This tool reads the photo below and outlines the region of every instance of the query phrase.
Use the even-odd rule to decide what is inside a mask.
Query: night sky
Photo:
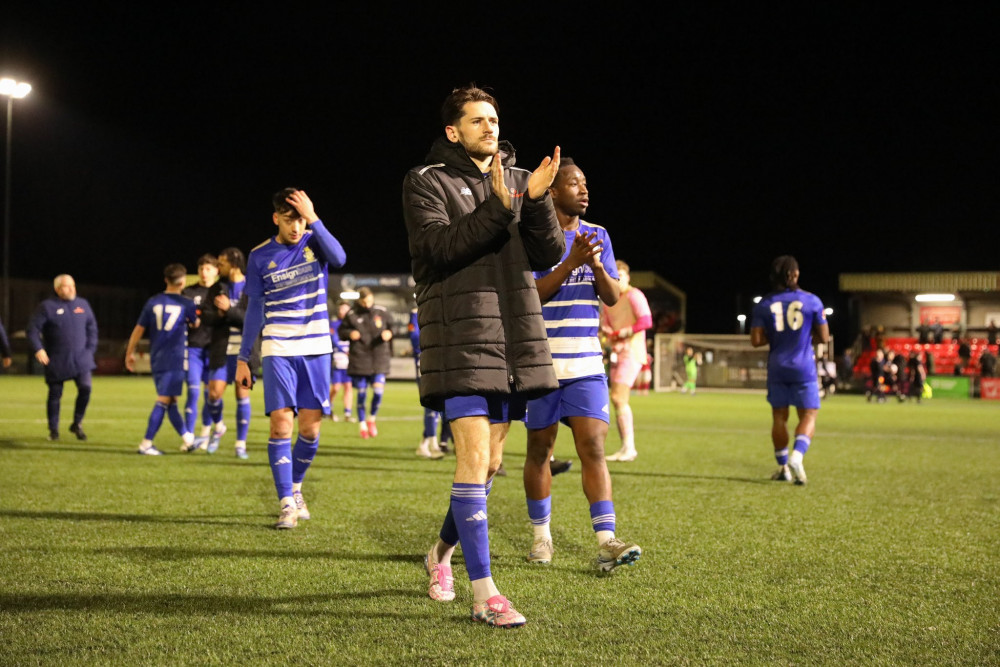
[[[409,261],[400,204],[402,178],[442,132],[437,111],[450,88],[474,81],[493,90],[499,102],[501,136],[516,146],[519,166],[531,169],[557,144],[582,167],[590,183],[591,204],[586,219],[609,228],[616,254],[638,270],[654,270],[688,293],[688,331],[734,333],[738,303],[766,290],[767,267],[775,255],[791,253],[800,259],[803,286],[838,308],[837,275],[842,272],[997,270],[1000,22],[995,5],[942,3],[920,14],[907,4],[699,3],[642,12],[635,4],[559,5],[420,4],[401,11],[370,2],[348,9],[256,11],[241,2],[154,10],[138,2],[118,12],[42,3],[5,8],[0,30],[0,74],[32,82],[32,95],[14,104],[12,277],[46,279],[70,271],[79,283],[126,284],[160,289],[162,266],[180,260],[193,272],[198,255],[234,244],[248,250],[271,234],[269,195],[286,184],[304,188],[347,251],[350,272],[409,272]]]

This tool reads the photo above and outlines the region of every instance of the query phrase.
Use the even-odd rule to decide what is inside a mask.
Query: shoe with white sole
[[[603,572],[611,572],[618,567],[624,565],[632,565],[640,558],[642,551],[638,545],[622,541],[615,537],[608,540],[601,545],[597,558],[597,568]]]

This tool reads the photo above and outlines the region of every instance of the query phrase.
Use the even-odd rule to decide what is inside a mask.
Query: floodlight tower
[[[3,253],[3,319],[10,328],[10,229],[12,129],[13,100],[24,98],[31,90],[31,85],[25,82],[19,82],[9,78],[0,78],[0,95],[7,97],[5,168],[4,206]]]

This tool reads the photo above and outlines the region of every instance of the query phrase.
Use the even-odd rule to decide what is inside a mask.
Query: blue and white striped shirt
[[[283,245],[274,236],[252,250],[247,262],[247,286],[248,304],[239,359],[247,361],[258,333],[263,333],[262,356],[299,356],[329,354],[332,350],[329,325],[327,299],[328,269],[342,267],[346,258],[342,245],[325,229],[321,221],[315,221],[296,245]]]
[[[557,380],[563,380],[604,374],[602,351],[598,336],[600,312],[600,306],[593,271],[585,264],[574,270],[550,299],[541,305]],[[615,259],[610,239],[605,228],[580,220],[578,230],[564,230],[566,241],[566,250],[559,263],[568,257],[576,233],[597,233],[602,249],[600,260],[611,277],[617,280],[618,276]],[[552,272],[556,267],[533,274],[536,280]]]

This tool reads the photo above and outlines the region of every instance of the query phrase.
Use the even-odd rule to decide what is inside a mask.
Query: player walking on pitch
[[[450,559],[460,541],[473,593],[472,619],[494,627],[518,627],[526,622],[493,582],[489,549],[487,502],[493,476],[500,467],[510,420],[523,418],[526,401],[557,388],[532,270],[547,269],[560,260],[566,246],[547,192],[559,168],[559,147],[532,173],[514,167],[514,147],[500,140],[495,98],[477,87],[454,89],[441,108],[445,134],[434,142],[424,164],[409,171],[404,180],[403,200],[420,326],[421,372],[419,387],[422,405],[447,413],[455,439],[456,468],[448,511],[438,539],[426,555],[430,598],[446,602],[455,598]]]
[[[248,361],[259,333],[264,333],[261,351],[266,415],[270,418],[268,457],[279,501],[280,516],[274,528],[291,530],[299,520],[311,519],[301,491],[304,477],[318,449],[322,417],[330,411],[329,395],[332,347],[329,329],[327,298],[328,270],[342,267],[347,258],[342,246],[326,229],[305,191],[287,187],[273,196],[273,221],[277,228],[277,234],[252,250],[247,263],[247,308],[236,371],[236,384],[249,390],[253,385]],[[296,414],[298,418],[298,436],[293,449],[291,439]]]
[[[194,301],[180,294],[185,285],[186,269],[182,264],[174,263],[166,266],[164,270],[165,291],[150,298],[144,306],[127,344],[125,356],[125,366],[130,372],[134,372],[135,364],[134,352],[140,339],[148,330],[150,341],[150,360],[157,397],[154,407],[149,417],[146,432],[138,450],[139,455],[162,455],[161,451],[152,444],[166,414],[182,439],[181,450],[186,451],[191,447],[194,437],[178,407],[178,400],[182,393],[187,376],[185,368],[188,327],[198,327],[197,307]]]
[[[616,264],[610,239],[605,228],[580,220],[589,205],[589,194],[584,173],[568,158],[564,158],[550,189],[551,196],[567,247],[561,262],[552,268],[534,273],[559,388],[546,396],[529,401],[527,408],[527,452],[523,475],[529,517],[533,526],[534,540],[527,561],[536,564],[550,564],[554,552],[550,530],[551,508],[551,459],[560,421],[570,426],[581,462],[583,489],[589,503],[591,519],[598,543],[597,567],[603,571],[611,571],[621,565],[634,563],[642,553],[639,546],[615,538],[616,518],[604,448],[609,419],[609,395],[598,332],[601,302],[611,306],[618,301],[620,289]]]
[[[637,456],[634,435],[633,415],[629,402],[631,389],[645,362],[647,353],[645,331],[652,326],[651,312],[645,296],[639,289],[631,286],[629,265],[621,260],[617,260],[621,298],[613,305],[605,305],[602,310],[602,330],[611,342],[610,387],[610,396],[615,408],[617,426],[621,441],[621,449],[614,454],[607,456],[607,460],[622,461],[633,461]]]
[[[829,330],[822,303],[818,297],[798,288],[799,268],[794,256],[777,257],[771,265],[770,280],[773,290],[753,308],[750,335],[752,346],[759,347],[769,344],[767,382],[767,399],[772,407],[773,421],[771,435],[778,467],[771,479],[790,482],[794,476],[795,484],[803,485],[808,483],[802,460],[810,446],[820,402],[813,344],[829,342]],[[798,415],[793,451],[789,454],[787,426],[790,405],[796,406]]]

